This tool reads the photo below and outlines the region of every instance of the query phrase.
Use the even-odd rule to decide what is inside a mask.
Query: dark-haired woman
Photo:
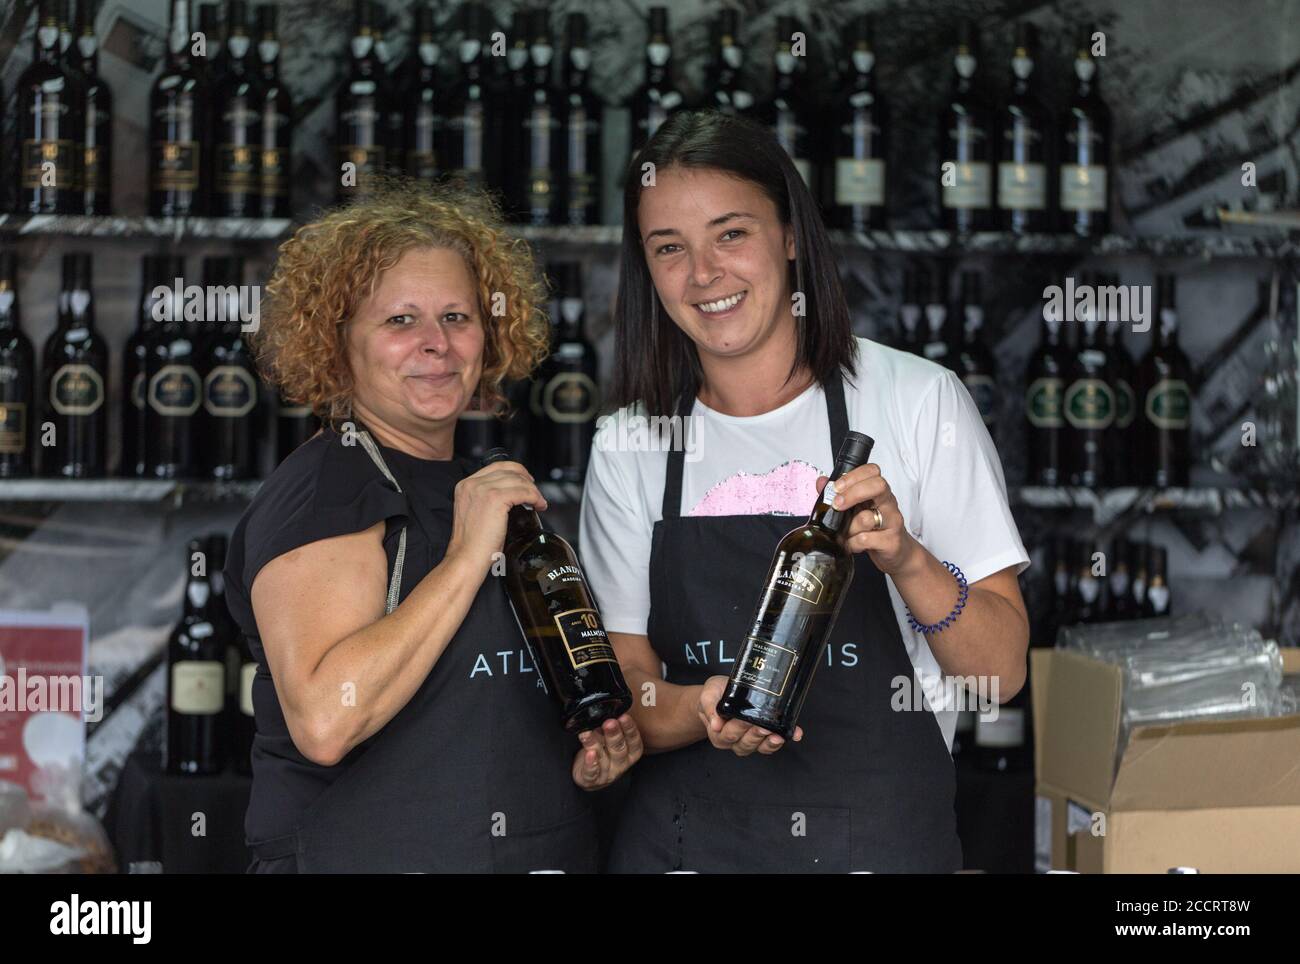
[[[950,872],[962,867],[954,814],[954,768],[950,750],[958,692],[944,682],[961,676],[991,705],[1010,699],[1025,682],[1028,624],[1016,577],[1029,561],[1010,514],[997,452],[958,376],[926,360],[853,336],[832,250],[811,196],[775,137],[757,124],[711,112],[684,112],[669,119],[631,164],[654,178],[628,177],[616,318],[615,414],[599,427],[587,481],[580,534],[584,558],[629,685],[643,694],[633,710],[648,753],[636,768],[614,842],[610,869],[630,872],[895,871]],[[826,482],[834,451],[849,429],[874,438],[873,460],[839,479],[835,506],[857,510],[844,541],[855,557],[855,574],[790,746],[777,734],[716,715],[716,705],[743,645],[777,540],[808,514]],[[623,443],[646,425],[633,417],[686,417],[686,441],[666,452],[653,438]]]

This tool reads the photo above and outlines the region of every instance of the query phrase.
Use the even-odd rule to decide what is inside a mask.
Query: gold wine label
[[[554,618],[560,637],[564,644],[573,668],[577,669],[590,664],[602,662],[618,663],[596,609],[585,607],[556,614]]]
[[[819,605],[825,597],[825,586],[821,578],[812,570],[805,567],[802,563],[778,569],[770,581],[771,591],[779,591],[804,600],[813,605]],[[830,488],[831,482],[826,486]]]
[[[735,680],[744,685],[776,697],[782,697],[799,656],[796,651],[764,639],[751,635],[746,637],[746,642],[741,654],[738,668],[735,672]]]

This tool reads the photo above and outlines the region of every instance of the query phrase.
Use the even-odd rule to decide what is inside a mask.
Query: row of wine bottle
[[[1031,357],[1024,378],[1030,485],[1076,485],[1094,488],[1119,485],[1187,486],[1190,472],[1191,366],[1179,345],[1175,276],[1158,275],[1150,346],[1139,362],[1131,356],[1120,334],[1128,322],[1109,306],[1130,300],[1117,275],[1084,273],[1079,290],[1096,293],[1067,316],[1044,308],[1040,344]],[[903,297],[894,339],[896,346],[947,366],[961,376],[990,431],[995,433],[1004,402],[999,385],[998,365],[986,340],[981,274],[963,271],[955,310],[949,310],[943,276],[932,272],[927,285],[923,268],[905,268]],[[1067,325],[1077,322],[1077,337],[1069,339]]]
[[[259,448],[267,430],[265,392],[243,330],[256,294],[244,283],[244,260],[237,256],[204,258],[201,288],[188,285],[182,256],[144,255],[138,325],[123,345],[121,364],[121,450],[116,471],[122,478],[248,480],[260,476]],[[77,251],[64,255],[58,324],[38,356],[20,324],[14,252],[0,250],[0,477],[94,478],[108,475],[109,344],[95,324],[91,255]],[[550,307],[552,350],[533,378],[509,386],[510,419],[471,407],[458,421],[456,451],[477,459],[494,445],[509,444],[523,455],[536,477],[575,483],[583,481],[600,400],[595,350],[585,336],[581,273],[578,263],[560,262],[547,266],[554,294]],[[315,432],[320,423],[309,407],[275,399],[276,464]]]
[[[385,12],[379,0],[355,0],[348,70],[334,95],[337,200],[352,198],[377,173],[400,173],[426,182],[448,177],[497,192],[510,219],[538,226],[599,224],[604,103],[591,89],[587,17],[573,12],[565,20],[566,55],[559,68],[547,10],[514,10],[503,56],[495,56],[496,22],[480,1],[464,2],[455,21],[438,26],[426,0],[413,3],[408,58],[395,65],[383,31]],[[247,0],[227,0],[222,31],[212,4],[202,4],[196,32],[188,0],[171,0],[166,61],[149,94],[149,214],[156,216],[290,217],[295,103],[280,77],[275,5],[259,4],[251,26]],[[1030,24],[1016,25],[1009,92],[993,107],[978,69],[979,41],[973,24],[959,23],[951,90],[937,125],[941,224],[952,230],[1064,231],[1093,236],[1109,231],[1111,118],[1098,87],[1098,33],[1089,29],[1076,47],[1074,93],[1056,116],[1044,106],[1033,77],[1037,44]],[[635,152],[674,110],[708,106],[770,126],[834,225],[860,230],[887,226],[890,118],[875,81],[877,62],[872,19],[862,14],[848,25],[833,104],[817,92],[794,18],[778,17],[771,53],[771,91],[758,98],[746,82],[738,12],[724,8],[713,23],[704,97],[687,99],[674,80],[667,7],[650,9],[643,82],[627,102]],[[16,208],[25,213],[111,214],[112,93],[98,74],[98,45],[88,0],[76,0],[71,26],[63,0],[41,0],[32,63],[19,79],[20,185]],[[442,76],[444,31],[458,29],[456,77]]]

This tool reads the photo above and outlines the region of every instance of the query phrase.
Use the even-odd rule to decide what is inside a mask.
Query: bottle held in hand
[[[849,432],[840,446],[831,475],[806,524],[786,534],[777,546],[751,628],[716,711],[723,719],[739,719],[791,739],[813,677],[853,577],[854,557],[838,540],[854,513],[834,509],[835,482],[844,474],[868,461],[874,441],[861,433]]]
[[[631,707],[632,699],[574,551],[564,538],[544,528],[535,509],[523,504],[511,507],[504,546],[507,596],[549,694],[561,704],[561,723],[571,734],[599,727],[606,719],[619,717]],[[483,464],[513,460],[505,449],[492,448],[483,459]]]

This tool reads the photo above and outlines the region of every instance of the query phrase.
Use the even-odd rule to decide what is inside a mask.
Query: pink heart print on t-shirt
[[[769,514],[780,515],[808,515],[816,498],[816,481],[821,473],[817,467],[801,460],[793,460],[781,464],[762,474],[738,472],[715,484],[697,504],[686,514],[690,516],[717,516]]]

